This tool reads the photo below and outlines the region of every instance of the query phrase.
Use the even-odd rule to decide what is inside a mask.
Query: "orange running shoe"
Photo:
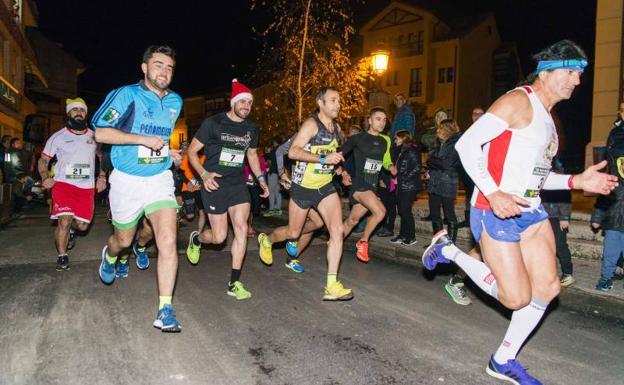
[[[359,260],[364,263],[368,263],[369,261],[368,248],[368,241],[357,240],[356,245],[356,255],[358,259]]]

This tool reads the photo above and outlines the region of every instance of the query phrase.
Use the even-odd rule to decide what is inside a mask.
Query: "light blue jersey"
[[[172,163],[169,151],[169,140],[181,111],[183,102],[179,95],[171,91],[161,99],[157,94],[147,88],[142,80],[139,83],[122,87],[112,91],[107,96],[104,102],[93,116],[92,125],[95,129],[102,128],[114,128],[129,133],[150,136],[160,136],[165,142],[165,146],[157,152],[141,145],[112,145],[111,160],[114,168],[125,173],[138,176],[150,176],[158,174],[170,168]]]

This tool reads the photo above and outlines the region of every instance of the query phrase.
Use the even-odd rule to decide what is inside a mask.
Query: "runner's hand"
[[[520,206],[529,207],[529,202],[521,198],[511,194],[503,192],[499,190],[485,197],[488,199],[488,200],[494,214],[498,217],[502,219],[508,218],[519,215],[522,213]]]
[[[267,198],[269,195],[270,194],[268,186],[266,182],[264,181],[259,181],[259,184],[263,191],[262,195],[261,193],[260,196],[262,198]]]
[[[153,150],[157,150],[161,149],[164,145],[165,143],[163,139],[159,136],[143,136],[141,144]]]
[[[388,170],[393,176],[396,176],[398,174],[398,170],[396,166],[394,165],[393,165],[389,167]]]
[[[220,187],[215,178],[218,178],[222,176],[222,175],[215,172],[210,172],[204,176],[203,181],[204,186],[207,191],[212,192],[210,191],[215,191]]]
[[[341,152],[334,152],[326,155],[325,164],[334,165],[344,161],[344,158]]]
[[[98,177],[96,180],[96,189],[98,193],[99,193],[105,190],[107,186],[107,184],[106,179],[102,177]]]
[[[565,220],[561,220],[560,223],[560,229],[563,231],[567,231],[569,228],[569,221]]]
[[[576,175],[573,180],[574,187],[581,189],[587,192],[597,193],[607,195],[618,185],[616,176],[600,172],[598,170],[602,169],[607,165],[607,161],[603,160],[602,162],[589,167],[581,174]]]
[[[55,183],[55,180],[52,178],[45,178],[42,183],[42,187],[45,189],[51,189]]]
[[[170,154],[172,161],[177,162],[182,160],[182,155],[180,150],[174,149],[170,149]]]
[[[342,181],[343,185],[348,186],[352,185],[352,180],[350,174],[345,171],[343,171],[342,175],[341,173],[342,179]]]

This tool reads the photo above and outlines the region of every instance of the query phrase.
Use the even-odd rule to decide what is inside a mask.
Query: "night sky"
[[[250,0],[211,1],[111,0],[36,0],[39,10],[39,28],[48,38],[63,44],[64,48],[86,65],[87,71],[79,78],[79,93],[90,101],[101,100],[109,90],[141,79],[140,64],[142,54],[147,45],[163,43],[172,45],[178,53],[176,73],[171,87],[185,97],[221,88],[227,91],[231,78],[248,79],[253,73],[256,61],[260,54],[262,42],[252,31],[252,27],[262,28],[271,17],[266,12],[250,10]],[[431,4],[441,16],[450,12],[456,14],[494,12],[503,41],[516,42],[525,74],[535,69],[529,56],[549,44],[565,38],[572,39],[582,46],[590,58],[590,67],[583,76],[583,81],[571,101],[561,103],[557,110],[562,119],[568,142],[568,152],[582,150],[583,144],[589,140],[589,128],[591,121],[591,92],[593,85],[592,59],[594,51],[595,19],[595,1],[531,0],[424,0],[420,3]],[[370,0],[360,3],[355,10],[356,23],[363,23],[384,7],[389,1]]]

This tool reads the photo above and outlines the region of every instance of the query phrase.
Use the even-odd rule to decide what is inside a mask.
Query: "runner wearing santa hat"
[[[231,247],[232,261],[231,279],[228,284],[227,294],[239,300],[250,298],[252,294],[245,289],[240,280],[241,271],[247,245],[248,218],[250,211],[250,198],[244,176],[244,165],[246,156],[252,172],[256,177],[263,191],[262,197],[268,197],[269,191],[265,176],[260,167],[257,151],[259,131],[255,124],[247,119],[253,103],[251,90],[234,79],[232,83],[231,108],[228,112],[218,114],[204,120],[188,148],[189,161],[203,180],[202,201],[210,223],[210,229],[206,229],[201,232],[195,231],[191,233],[187,250],[187,257],[192,264],[197,264],[200,258],[201,244],[221,244],[226,240],[228,229],[228,213],[234,229],[234,239]],[[200,162],[198,153],[204,147],[205,162]]]

